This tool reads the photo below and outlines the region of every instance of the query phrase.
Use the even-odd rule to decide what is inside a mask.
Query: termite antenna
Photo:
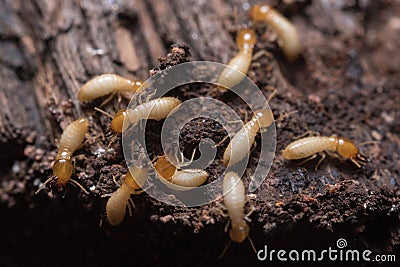
[[[298,111],[296,110],[292,111],[291,111],[279,116],[275,121],[277,122],[281,122],[282,121],[288,117],[293,114],[298,113]]]
[[[84,193],[89,194],[89,193],[80,183],[73,179],[68,180],[74,185],[80,188]]]
[[[275,87],[274,89],[267,99],[267,103],[268,103],[277,95],[277,91],[278,91]]]
[[[362,146],[372,144],[379,144],[382,142],[378,141],[373,140],[369,141],[362,142],[356,145],[358,146]]]
[[[254,243],[250,237],[249,235],[248,238],[250,244],[252,248],[255,253],[256,254],[257,254],[257,250],[254,244]]]
[[[112,119],[113,119],[113,116],[107,112],[97,107],[94,107],[94,111],[95,110]]]
[[[36,190],[34,194],[36,195],[37,194],[46,188],[46,185],[56,177],[54,176],[49,177],[44,183],[43,183],[41,187],[39,187],[39,188],[37,191]]]
[[[218,258],[218,260],[221,260],[226,253],[229,248],[231,245],[232,241],[230,239],[225,246],[221,254]]]

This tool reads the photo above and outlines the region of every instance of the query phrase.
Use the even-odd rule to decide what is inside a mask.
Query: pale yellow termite
[[[302,47],[298,32],[294,25],[286,18],[276,10],[266,4],[261,5],[255,5],[251,7],[250,14],[251,19],[256,22],[259,21],[264,21],[268,24],[278,33],[279,37],[278,43],[284,53],[286,57],[290,62],[294,61],[298,58],[302,51]]]
[[[228,164],[233,165],[243,159],[250,151],[251,147],[255,141],[255,137],[260,129],[263,129],[271,125],[273,121],[273,113],[269,110],[260,109],[255,111],[254,115],[250,121],[246,123],[242,129],[233,137],[226,149],[223,156],[223,161],[225,166],[228,166]]]
[[[106,204],[106,212],[108,221],[112,225],[116,225],[120,224],[123,220],[125,216],[126,212],[126,208],[128,208],[129,213],[132,217],[131,205],[132,206],[135,206],[130,198],[131,194],[139,194],[144,192],[141,189],[147,180],[148,174],[148,168],[142,167],[132,167],[128,173],[122,178],[122,182],[120,186],[116,191],[112,193]],[[131,206],[127,205],[129,201]]]
[[[44,189],[48,183],[51,188],[54,185],[59,188],[65,187],[68,182],[71,182],[81,188],[84,192],[88,194],[88,192],[76,181],[70,178],[74,171],[74,167],[72,159],[73,153],[81,146],[85,136],[88,130],[88,120],[84,118],[73,121],[73,122],[68,125],[61,135],[59,143],[59,148],[53,168],[53,176],[47,179],[42,186],[35,192],[37,193]]]
[[[245,216],[245,201],[246,203],[245,188],[243,182],[237,174],[233,172],[229,172],[224,175],[222,190],[223,190],[223,198],[224,204],[228,211],[231,227],[229,234],[231,240],[237,243],[242,243],[247,237],[254,249],[254,245],[249,237],[250,228],[245,220],[251,221],[248,217],[254,210],[252,210]]]
[[[131,96],[124,93],[129,92],[135,92],[143,85],[143,81],[137,79],[133,80],[125,78],[115,74],[104,74],[94,78],[90,80],[81,87],[78,93],[78,98],[80,102],[88,101],[116,92],[121,92],[122,95],[127,98]]]
[[[248,71],[252,58],[254,44],[256,43],[256,37],[255,32],[251,29],[242,29],[238,34],[236,42],[239,49],[239,52],[231,59],[227,65],[232,68],[227,67],[223,70],[218,80],[219,88],[223,90],[224,87],[229,88],[233,87],[241,82],[245,77]]]
[[[130,124],[135,125],[140,121],[145,119],[160,120],[166,118],[173,109],[178,106],[182,102],[178,99],[173,97],[165,97],[161,98],[155,99],[137,106],[133,109],[129,109],[118,112],[114,117],[111,123],[112,129],[116,132],[123,132]],[[128,123],[123,123],[126,117]]]
[[[169,187],[176,190],[187,190],[202,185],[206,181],[208,177],[208,173],[206,171],[199,169],[187,169],[179,170],[172,164],[168,161],[165,155],[158,158],[154,166],[157,172],[163,179],[159,179]],[[178,186],[173,186],[169,183],[171,183]],[[162,180],[165,179],[168,183]]]
[[[356,166],[360,168],[362,164],[366,164],[367,158],[358,152],[360,151],[355,144],[346,138],[334,135],[329,137],[325,136],[306,137],[295,141],[291,143],[283,150],[282,154],[284,158],[290,160],[308,158],[306,161],[310,160],[314,158],[319,154],[321,158],[314,169],[317,169],[320,163],[324,160],[325,156],[324,151],[329,151],[337,153],[344,158],[352,161]]]

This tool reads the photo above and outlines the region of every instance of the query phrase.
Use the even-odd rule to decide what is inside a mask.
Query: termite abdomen
[[[114,92],[136,92],[143,83],[143,81],[139,80],[133,80],[125,78],[115,74],[104,74],[94,78],[90,80],[81,87],[78,93],[78,98],[80,102],[89,101],[101,97]]]
[[[253,21],[264,21],[268,24],[278,33],[279,37],[278,44],[283,51],[286,57],[290,62],[294,61],[298,58],[302,51],[302,47],[297,29],[295,27],[292,23],[276,10],[266,4],[262,5],[253,5],[250,11],[250,16]]]

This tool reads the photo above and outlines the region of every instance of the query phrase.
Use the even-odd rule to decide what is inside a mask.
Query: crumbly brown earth
[[[400,259],[400,70],[400,4],[395,1],[338,1],[332,6],[324,6],[322,1],[300,1],[272,1],[273,5],[296,24],[306,48],[300,60],[293,64],[287,63],[277,44],[277,35],[266,25],[257,25],[258,40],[249,75],[267,97],[276,89],[278,94],[269,102],[276,118],[288,115],[276,123],[277,135],[276,157],[265,181],[246,206],[256,208],[252,216],[250,237],[258,249],[266,245],[272,249],[326,249],[330,246],[335,248],[337,239],[345,238],[350,249],[367,249],[380,254],[394,254]],[[159,264],[191,266],[218,265],[227,266],[279,264],[258,261],[249,243],[232,244],[222,259],[217,260],[229,239],[223,228],[227,220],[219,202],[193,208],[183,208],[166,205],[144,194],[131,196],[136,206],[131,219],[128,215],[119,227],[110,227],[104,217],[106,198],[100,197],[117,189],[112,177],[119,177],[127,171],[121,145],[121,136],[108,133],[109,117],[93,111],[104,99],[81,105],[82,111],[78,111],[72,100],[75,89],[55,89],[57,93],[46,100],[26,100],[24,105],[37,105],[41,108],[31,118],[41,117],[45,123],[34,127],[27,123],[10,132],[8,106],[2,108],[1,137],[0,231],[2,240],[0,252],[0,266],[45,265],[152,265]],[[42,75],[54,64],[59,66],[66,88],[75,88],[68,75],[76,75],[80,85],[93,75],[108,71],[142,75],[150,70],[150,75],[174,65],[192,60],[213,60],[226,63],[234,52],[233,7],[242,7],[241,1],[206,3],[184,3],[180,1],[151,1],[124,7],[114,19],[112,8],[101,7],[109,27],[119,27],[119,37],[125,40],[127,29],[131,30],[137,60],[145,63],[139,68],[121,51],[106,51],[113,60],[105,61],[108,67],[100,68],[101,62],[86,56],[65,58],[62,47],[75,30],[94,32],[92,28],[78,19],[96,13],[94,6],[86,3],[78,7],[68,4],[59,8],[83,13],[64,21],[56,27],[45,26],[41,36],[46,40],[36,51],[27,49],[30,40],[16,38],[8,27],[0,28],[0,62],[5,68],[1,71],[6,85],[0,103],[14,103],[8,89],[12,88],[9,73],[14,73],[22,85],[34,81],[35,92],[41,92],[43,83],[60,88],[59,78]],[[325,135],[336,134],[347,137],[355,142],[380,141],[360,147],[371,161],[360,170],[350,163],[329,156],[315,172],[315,160],[300,166],[284,160],[279,152],[290,142],[307,130],[317,131]],[[76,167],[74,178],[90,191],[89,196],[69,184],[61,197],[44,192],[34,195],[40,183],[49,177],[57,149],[53,137],[57,137],[70,119],[83,114],[90,117],[90,128],[83,146],[75,153]],[[180,133],[180,146],[187,159],[202,139],[211,138],[216,144],[225,137],[226,131],[216,122],[201,117],[186,124]],[[198,84],[194,86],[181,86],[168,94],[183,101],[202,96],[213,97],[231,106],[243,120],[252,116],[247,106],[231,92],[222,93],[210,84]],[[149,121],[146,128],[147,149],[151,158],[163,153],[160,142],[161,122]],[[207,168],[210,182],[223,172],[222,156],[228,140],[218,147],[216,160]],[[257,146],[251,156],[244,182],[247,187],[260,153]],[[103,108],[112,114],[128,104],[115,98]],[[27,5],[28,11],[45,14],[53,7],[41,4]],[[128,51],[131,47],[119,39],[114,43],[105,37],[109,46]],[[12,18],[21,18],[20,6],[7,3]],[[63,64],[76,62],[85,63],[68,74]],[[8,57],[6,52],[17,53],[18,48],[36,55]],[[143,13],[150,12],[155,21],[147,21]],[[369,264],[349,262],[345,266],[364,266]],[[145,38],[146,48],[138,45],[140,37]],[[155,65],[156,51],[164,54]],[[14,113],[17,122],[29,120]],[[15,92],[16,98],[24,102],[21,93]],[[43,51],[52,51],[52,59]],[[239,19],[245,19],[243,12],[239,12]],[[104,38],[96,35],[94,43]]]

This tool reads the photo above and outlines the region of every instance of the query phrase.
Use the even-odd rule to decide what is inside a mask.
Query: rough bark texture
[[[1,266],[80,264],[90,266],[118,264],[152,265],[157,264],[202,266],[219,264],[228,266],[260,264],[247,241],[240,245],[233,244],[222,259],[217,260],[228,240],[228,234],[223,231],[226,220],[222,215],[220,206],[215,203],[196,208],[178,208],[166,205],[143,194],[133,197],[136,207],[133,218],[127,217],[120,227],[97,226],[103,215],[105,202],[101,195],[116,190],[112,177],[118,177],[127,170],[121,151],[120,137],[108,148],[111,138],[106,134],[111,119],[93,110],[104,98],[83,105],[77,102],[76,96],[80,86],[94,76],[105,73],[116,73],[126,77],[148,78],[149,74],[187,60],[208,60],[226,63],[235,52],[235,22],[247,20],[243,7],[247,4],[241,1],[152,0],[82,1],[24,1],[0,0],[0,72],[2,84],[0,91],[0,200]],[[277,35],[266,25],[257,25],[258,40],[249,76],[267,96],[276,88],[277,96],[269,103],[277,118],[292,111],[297,111],[277,124],[277,151],[281,150],[297,136],[308,130],[318,131],[325,135],[337,134],[345,136],[358,143],[373,140],[381,142],[360,148],[370,158],[370,164],[360,169],[331,157],[327,158],[318,171],[314,171],[315,161],[300,166],[284,161],[278,152],[266,181],[248,205],[257,208],[252,218],[250,235],[258,249],[266,245],[274,249],[318,248],[336,247],[337,238],[346,238],[349,248],[368,249],[380,254],[395,254],[400,261],[400,77],[400,5],[398,1],[328,1],[285,0],[269,2],[296,24],[305,47],[302,58],[294,64],[287,63],[277,44]],[[83,147],[76,154],[76,180],[92,191],[88,196],[68,184],[65,197],[49,198],[48,194],[33,195],[39,184],[50,176],[52,164],[57,151],[56,140],[68,123],[81,116],[90,117],[90,129]],[[202,138],[211,138],[218,143],[227,133],[216,123],[193,121],[181,131],[181,145],[187,158]],[[195,88],[181,87],[170,93],[184,100],[200,96],[212,96],[232,106],[243,119],[252,113],[233,93],[222,94],[209,85],[199,85]],[[149,122],[147,135],[151,144],[147,148],[153,156],[161,154],[159,122]],[[223,171],[221,156],[226,143],[218,149],[216,161],[207,170],[210,174],[209,182]],[[126,106],[127,102],[114,99],[102,108],[111,114]],[[242,178],[247,186],[259,152],[256,146],[249,164],[249,174]],[[185,44],[181,48],[170,51],[171,44]]]

